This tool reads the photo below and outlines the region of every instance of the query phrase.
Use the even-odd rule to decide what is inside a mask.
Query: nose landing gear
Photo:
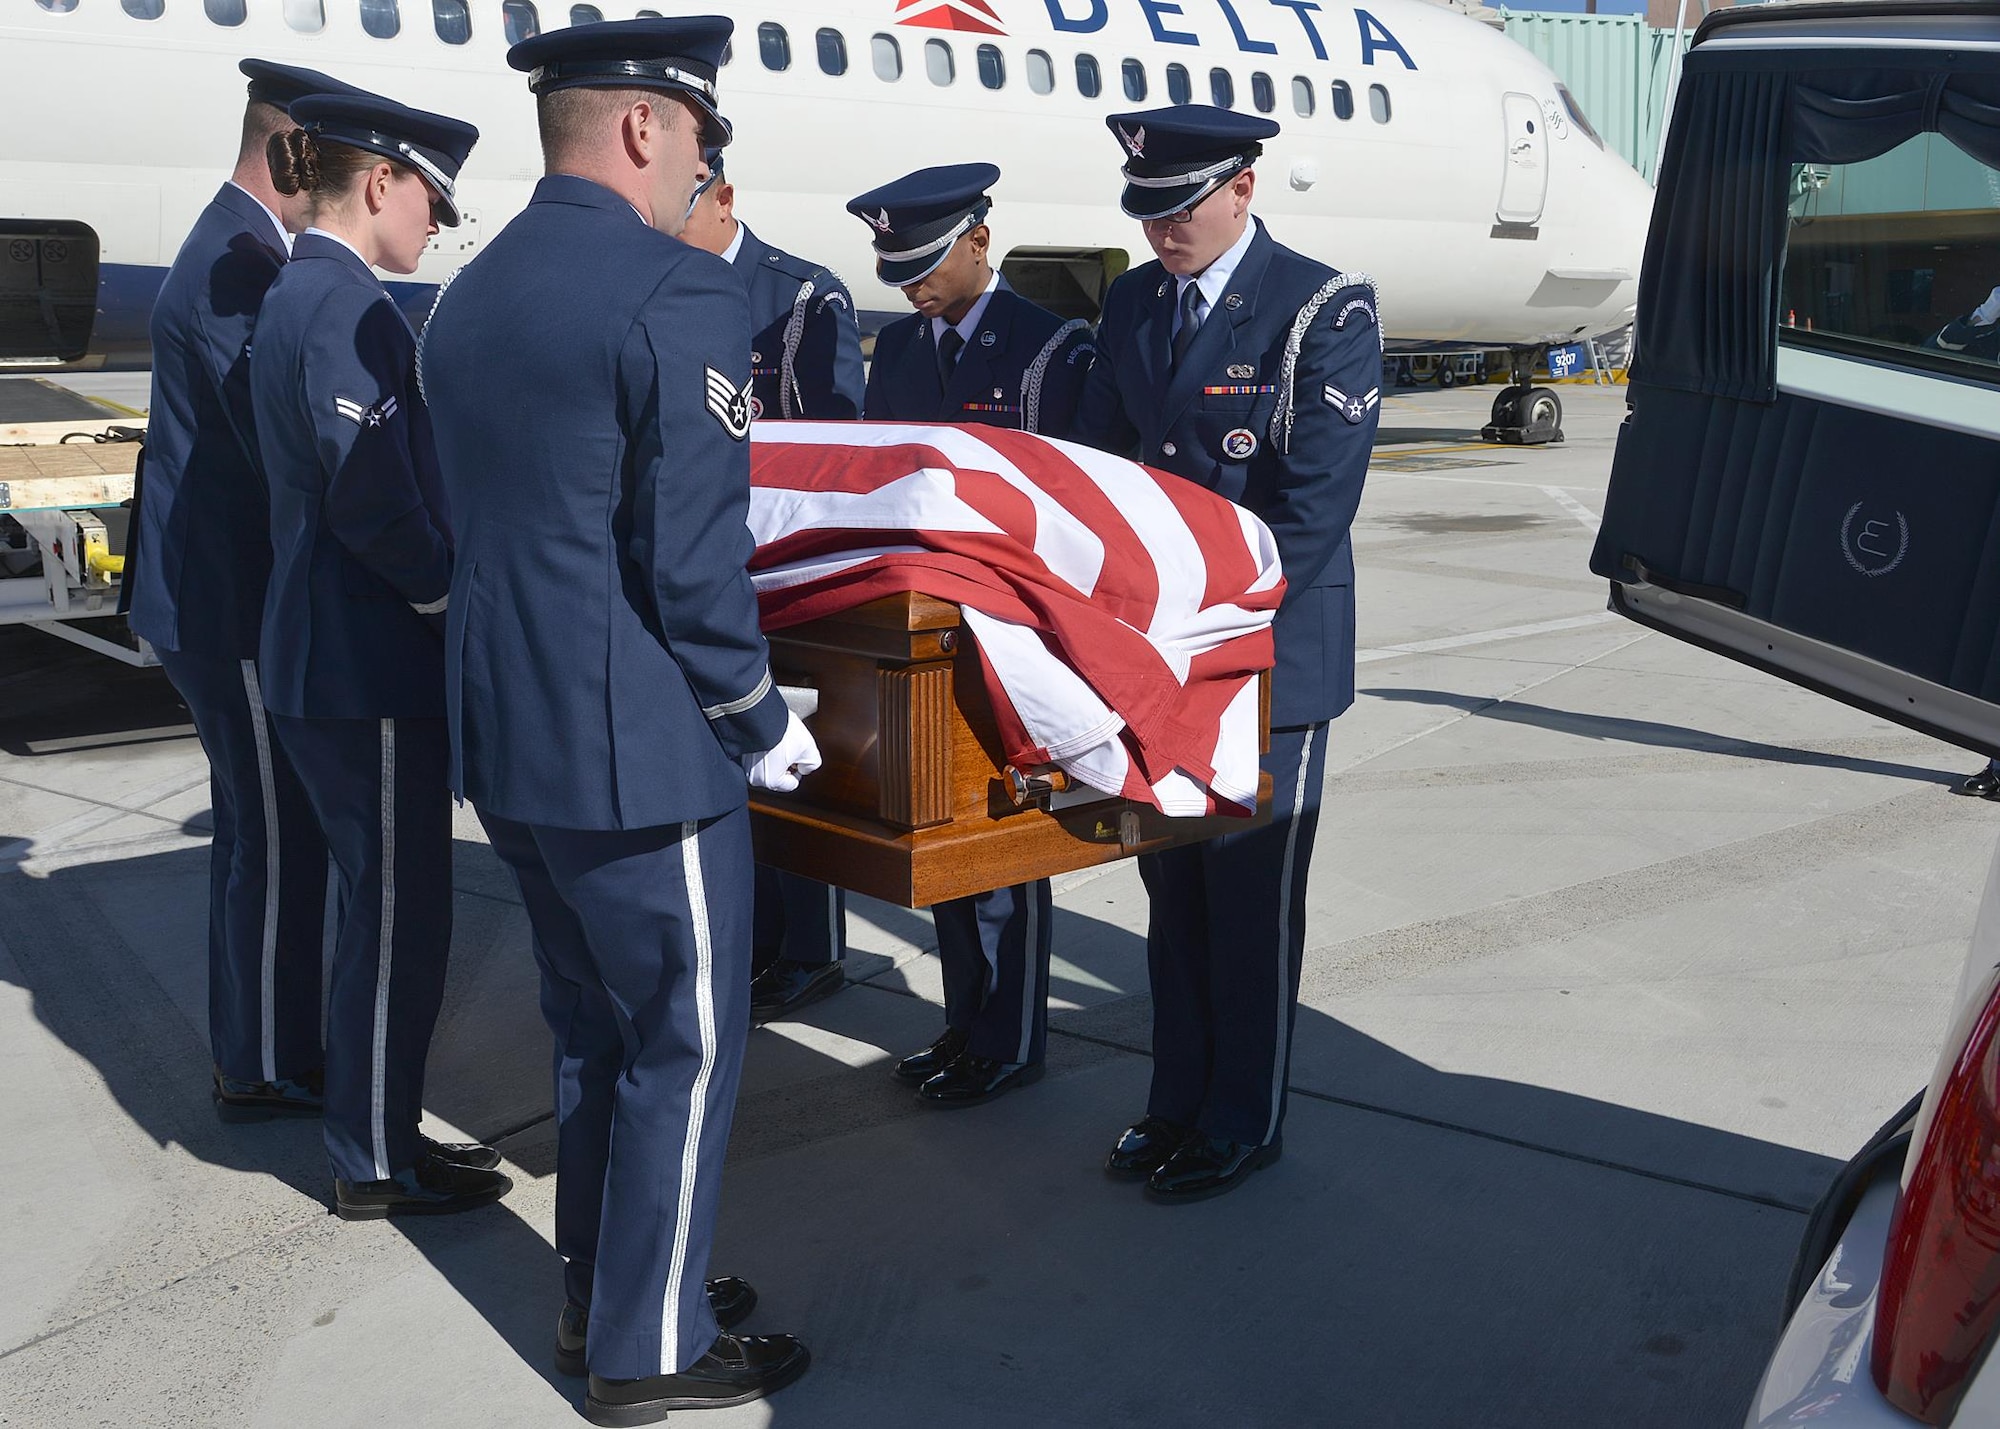
[[[1482,431],[1482,440],[1519,445],[1557,444],[1564,441],[1561,400],[1553,389],[1534,385],[1533,374],[1545,350],[1522,349],[1511,352],[1511,384],[1494,400],[1489,423]]]

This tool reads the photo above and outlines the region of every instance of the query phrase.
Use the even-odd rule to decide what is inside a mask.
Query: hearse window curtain
[[[1879,156],[1923,132],[1936,131],[1984,164],[2000,169],[2000,56],[1848,50],[1839,68],[1828,68],[1828,51],[1734,51],[1696,47],[1687,58],[1658,189],[1641,282],[1632,380],[1716,397],[1768,402],[1776,397],[1777,290],[1788,228],[1791,171],[1794,164],[1848,164]]]

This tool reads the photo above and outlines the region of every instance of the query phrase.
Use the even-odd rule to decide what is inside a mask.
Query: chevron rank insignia
[[[1379,389],[1371,389],[1363,395],[1350,396],[1329,383],[1324,387],[1323,396],[1325,403],[1334,408],[1349,424],[1360,424],[1379,402]]]
[[[707,408],[727,433],[738,442],[747,438],[753,417],[750,388],[747,384],[740,389],[715,368],[705,368]]]
[[[392,395],[373,405],[365,405],[348,398],[336,396],[333,401],[337,415],[353,422],[365,430],[379,427],[395,415],[399,408],[397,398]]]

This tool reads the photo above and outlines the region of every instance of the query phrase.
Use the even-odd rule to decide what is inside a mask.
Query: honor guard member
[[[514,46],[508,63],[531,74],[546,168],[529,204],[440,294],[419,357],[459,537],[447,639],[455,789],[473,804],[529,910],[555,1056],[558,1145],[555,1241],[567,1267],[555,1349],[558,1369],[589,1374],[585,1413],[596,1424],[657,1423],[672,1409],[747,1402],[796,1379],[810,1359],[797,1339],[727,1334],[755,1299],[741,1280],[705,1281],[747,1031],[753,877],[746,781],[787,790],[819,762],[816,747],[774,686],[749,574],[750,307],[742,283],[718,257],[678,241],[703,170],[703,146],[727,143],[714,82],[733,24],[720,17],[612,21],[554,31]]]
[[[1123,211],[1140,221],[1157,259],[1118,278],[1107,295],[1097,355],[1078,418],[1077,439],[1185,477],[1251,510],[1274,532],[1288,586],[1274,629],[1270,748],[1262,767],[1273,776],[1275,815],[1268,826],[1139,859],[1150,902],[1148,953],[1154,1009],[1152,1085],[1146,1116],[1121,1136],[1106,1165],[1113,1176],[1143,1180],[1158,1200],[1191,1200],[1224,1192],[1279,1155],[1306,917],[1306,884],[1323,783],[1329,721],[1352,703],[1354,650],[1353,565],[1349,539],[1378,419],[1381,347],[1373,283],[1283,248],[1250,213],[1260,146],[1280,131],[1273,121],[1206,106],[1187,106],[1116,116],[1108,123],[1126,153]]]
[[[278,194],[264,157],[269,139],[292,128],[288,105],[309,94],[351,92],[350,87],[316,72],[249,58],[239,68],[251,80],[235,171],[199,216],[165,280],[151,317],[153,368],[144,485],[127,572],[131,628],[153,645],[170,680],[191,711],[209,765],[213,827],[208,922],[208,988],[215,1105],[225,1121],[320,1114],[322,1081],[320,1010],[326,849],[315,818],[264,709],[256,651],[270,566],[269,501],[257,451],[248,375],[251,327],[270,285],[289,258],[292,232],[304,227],[307,196]]]
[[[414,380],[415,336],[370,266],[411,273],[439,223],[457,224],[452,182],[478,134],[471,126],[363,93],[302,97],[290,109],[296,128],[269,140],[270,174],[279,193],[308,195],[309,224],[268,293],[254,331],[251,391],[262,464],[270,484],[273,564],[260,642],[264,698],[339,870],[341,912],[327,1015],[325,1130],[340,1216],[349,1219],[464,1210],[497,1199],[511,1186],[491,1148],[431,1143],[419,1133],[426,1057],[442,999],[451,928],[451,832],[441,630],[453,554],[427,417]]]
[[[1086,324],[1065,321],[1014,294],[989,262],[991,233],[985,222],[1000,170],[988,163],[925,169],[854,199],[847,208],[871,227],[880,280],[901,289],[917,312],[886,326],[878,336],[863,409],[867,421],[972,423],[1067,436],[1090,360],[1091,338]],[[1052,899],[1047,879],[939,904],[934,909],[948,1026],[932,1045],[898,1061],[893,1074],[916,1085],[920,1098],[935,1105],[962,1107],[1040,1078],[1045,1052]]]
[[[753,419],[853,420],[860,415],[865,376],[852,297],[837,274],[764,243],[734,215],[735,190],[724,174],[724,149],[710,147],[705,156],[709,177],[698,190],[683,240],[729,261],[747,288],[751,304],[753,389],[750,406]],[[756,877],[750,1017],[755,1024],[787,1016],[839,990],[843,983],[845,915],[844,890],[759,865]]]

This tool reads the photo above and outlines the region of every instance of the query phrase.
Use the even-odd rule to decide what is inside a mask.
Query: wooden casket
[[[1271,818],[1271,782],[1262,776],[1256,816],[1170,817],[1149,806],[1080,787],[1069,790],[1060,770],[1014,770],[1007,766],[976,655],[956,604],[907,593],[769,634],[773,673],[781,685],[809,688],[818,702],[808,721],[824,763],[789,796],[755,791],[751,808],[758,861],[913,909],[1252,827]],[[1268,674],[1264,675],[1259,717],[1268,741]]]

